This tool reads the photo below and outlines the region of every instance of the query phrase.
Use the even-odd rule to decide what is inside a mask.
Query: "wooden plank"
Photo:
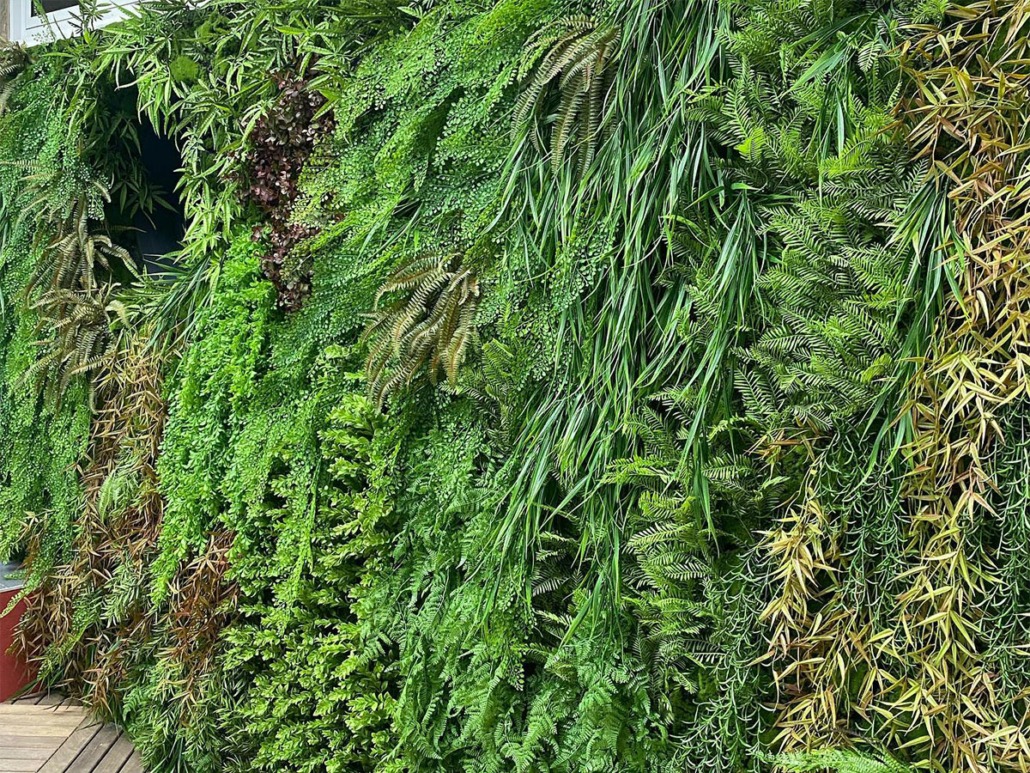
[[[48,721],[39,719],[35,720],[0,720],[0,735],[51,737],[67,738],[79,725],[81,718],[73,718],[69,720],[52,718]]]
[[[73,718],[69,721],[63,720],[59,722],[52,719],[48,723],[45,717],[33,723],[25,722],[20,720],[9,722],[0,717],[0,736],[33,736],[41,738],[59,739],[58,744],[70,735],[77,729],[84,718]],[[0,745],[0,751],[4,747]]]
[[[67,728],[68,734],[81,722],[84,716],[78,713],[50,714],[41,714],[34,715],[0,715],[0,733],[7,732],[14,732],[15,728],[29,728],[49,727],[60,728]]]
[[[0,704],[0,718],[7,716],[50,716],[66,714],[84,716],[86,711],[81,707],[53,705],[33,705],[11,704]]]
[[[16,746],[39,746],[44,747],[48,745],[59,746],[70,735],[70,731],[64,730],[58,733],[34,733],[24,732],[4,733],[0,732],[0,749]]]
[[[41,712],[33,714],[0,714],[0,734],[6,729],[24,726],[31,728],[37,728],[42,726],[58,728],[69,727],[73,730],[85,716],[77,711],[73,713],[69,711],[59,714],[47,711]]]
[[[32,710],[24,709],[20,711],[0,713],[0,728],[13,724],[23,722],[30,722],[50,724],[63,724],[70,723],[75,724],[86,716],[81,709],[64,710],[44,709],[37,707],[31,707]]]
[[[19,735],[12,735],[12,739],[8,742],[0,746],[0,750],[17,747],[20,748],[34,748],[34,747],[55,749],[61,745],[67,736],[33,736],[29,734],[21,734]]]
[[[7,759],[28,759],[37,761],[37,768],[43,764],[53,753],[56,749],[56,745],[51,747],[12,747],[0,749],[0,758]]]
[[[63,773],[71,769],[72,764],[78,756],[100,732],[102,725],[85,718],[68,738],[53,754],[40,769],[40,773]]]
[[[34,770],[37,770],[54,752],[55,748],[29,748],[9,747],[0,749],[0,760],[7,762],[18,761],[25,761],[34,763]],[[0,771],[4,765],[0,762]]]
[[[82,721],[81,717],[78,722],[62,723],[38,723],[31,724],[19,722],[7,723],[0,719],[0,737],[20,738],[27,737],[38,738],[42,742],[51,742],[58,745],[71,735],[79,726]],[[0,750],[5,748],[0,744]]]
[[[94,769],[93,773],[120,773],[126,763],[133,754],[134,750],[132,743],[126,735],[122,733],[110,750],[97,765]]]
[[[0,773],[37,773],[39,769],[40,761],[21,759],[12,759],[0,756]]]
[[[82,720],[81,717],[62,718],[54,717],[43,717],[27,719],[5,717],[0,720],[0,736],[52,736],[66,738],[71,734]]]
[[[38,704],[40,700],[44,697],[44,693],[40,692],[29,694],[16,699],[11,703],[18,705],[33,705]]]
[[[144,773],[144,767],[129,738],[117,727],[96,722],[86,715],[86,711],[78,702],[53,693],[42,693],[0,705],[0,773]]]
[[[76,773],[90,773],[114,745],[121,733],[118,728],[109,725],[101,727],[87,745],[79,751],[70,764],[57,770],[63,771],[72,770]],[[54,760],[53,756],[40,771],[40,773],[50,773],[49,765]]]
[[[23,725],[12,727],[0,727],[0,738],[8,739],[8,746],[17,743],[16,739],[22,739],[23,743],[19,745],[25,745],[27,739],[35,739],[35,744],[42,745],[52,743],[55,747],[61,744],[77,729],[78,724],[57,727],[50,725],[32,727]],[[6,748],[1,742],[0,749]]]

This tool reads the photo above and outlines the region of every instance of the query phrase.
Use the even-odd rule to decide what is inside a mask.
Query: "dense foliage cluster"
[[[0,556],[25,560],[30,597],[17,645],[40,665],[40,679],[78,694],[100,715],[125,725],[152,770],[505,773],[838,771],[842,773],[994,773],[1030,770],[1028,497],[1027,382],[1029,52],[1027,0],[488,0],[361,0],[353,3],[156,0],[113,26],[28,50],[5,49],[0,75]],[[157,272],[134,252],[132,224],[157,212],[169,196],[150,177],[140,137],[151,127],[179,148],[185,237]]]
[[[244,190],[244,199],[255,205],[269,231],[269,251],[263,261],[263,272],[277,288],[279,306],[287,310],[296,310],[310,290],[308,283],[310,270],[304,266],[290,265],[289,260],[302,242],[315,234],[314,228],[291,221],[292,208],[299,194],[298,178],[317,140],[331,129],[332,122],[323,116],[316,120],[316,111],[326,102],[319,93],[306,88],[307,82],[279,75],[277,83],[280,93],[273,108],[256,119],[248,137],[248,149],[242,164],[243,174],[249,183]],[[255,238],[260,238],[260,231],[255,231]]]

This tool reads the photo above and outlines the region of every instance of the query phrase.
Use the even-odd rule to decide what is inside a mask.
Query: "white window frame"
[[[75,36],[80,28],[80,10],[78,5],[38,16],[32,16],[34,0],[0,0],[8,3],[10,26],[10,41],[27,46],[37,45]],[[126,17],[125,9],[139,4],[139,0],[107,0],[95,22],[95,26],[102,27]]]

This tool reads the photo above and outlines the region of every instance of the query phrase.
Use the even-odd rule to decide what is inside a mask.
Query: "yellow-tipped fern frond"
[[[475,272],[464,266],[460,253],[422,253],[395,271],[377,293],[377,309],[363,336],[369,344],[367,363],[369,391],[381,406],[389,394],[411,383],[424,368],[431,382],[435,384],[441,371],[452,384],[466,352],[475,337],[474,319],[480,292],[479,282]],[[378,302],[386,295],[399,296],[393,303],[379,309]]]
[[[567,158],[576,155],[578,167],[581,173],[592,160],[600,143],[605,118],[606,97],[618,40],[618,29],[611,27],[601,27],[588,17],[576,16],[559,20],[539,33],[531,43],[526,62],[540,61],[526,81],[515,110],[515,131],[526,129],[537,148],[544,153],[539,122],[551,123],[549,149],[552,167],[557,172]],[[556,95],[557,105],[554,115],[545,115]]]

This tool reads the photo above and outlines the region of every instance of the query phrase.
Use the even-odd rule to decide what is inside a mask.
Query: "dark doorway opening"
[[[173,263],[168,256],[181,248],[185,230],[185,214],[177,188],[181,176],[182,158],[174,142],[158,134],[149,121],[144,118],[139,128],[140,159],[154,194],[155,205],[152,212],[137,212],[133,224],[136,238],[134,246],[137,259],[148,275],[166,273]]]

